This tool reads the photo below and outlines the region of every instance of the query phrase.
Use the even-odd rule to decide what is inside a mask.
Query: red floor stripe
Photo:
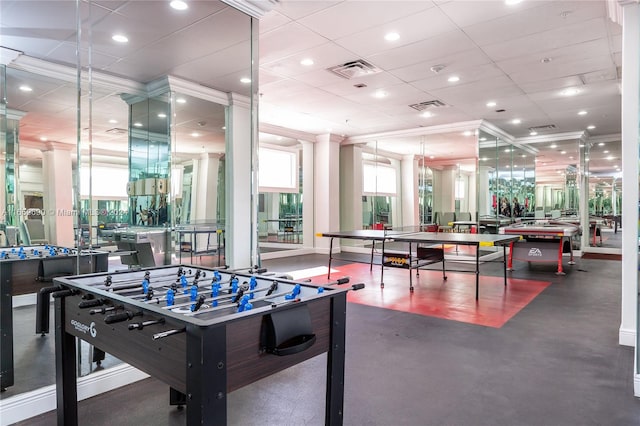
[[[447,272],[448,279],[444,282],[441,271],[420,271],[420,276],[413,279],[414,293],[409,291],[409,272],[403,269],[385,268],[384,273],[385,288],[380,288],[380,267],[376,265],[370,273],[368,264],[355,263],[331,268],[339,272],[332,273],[332,280],[349,275],[351,284],[362,282],[367,286],[362,290],[349,292],[348,297],[349,302],[429,316],[496,328],[500,328],[552,283],[547,282],[509,278],[505,289],[503,277],[480,276],[479,293],[479,300],[475,300],[475,273],[465,273]],[[311,278],[313,283],[326,283],[326,276]]]

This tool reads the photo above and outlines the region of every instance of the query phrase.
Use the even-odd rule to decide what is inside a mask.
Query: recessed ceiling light
[[[434,117],[433,116],[433,114],[431,112],[427,111],[426,111],[421,114],[421,117],[428,118]]]
[[[489,107],[494,107],[498,104],[494,101],[490,101],[486,103],[486,106]]]
[[[521,123],[521,119],[515,118],[517,119],[513,119],[512,122],[512,124],[519,124]]]
[[[142,123],[138,122],[135,122],[134,125],[136,127],[142,127]]]
[[[382,90],[379,90],[373,93],[373,95],[374,97],[379,98],[385,98],[387,96],[387,92],[386,92]]]
[[[589,162],[589,160],[590,162],[589,157],[585,157],[585,162]]]
[[[164,113],[159,113],[157,114],[158,118],[166,118],[166,114]]]
[[[510,148],[506,148],[505,151],[506,152],[511,152],[511,149]]]
[[[566,154],[566,152],[567,151],[563,150],[562,149],[561,154],[565,155],[563,154]]]
[[[524,0],[505,0],[505,4],[511,6],[511,5],[515,5],[520,3]]]
[[[614,159],[614,157],[613,156],[609,156],[605,158],[610,161]]]
[[[538,133],[535,131],[531,131],[530,134],[530,136],[536,136]]]
[[[526,158],[526,155],[524,154],[521,155],[522,158]]]
[[[596,126],[594,125],[591,125],[587,126],[587,128],[588,130],[592,130],[596,128]]]
[[[18,89],[24,92],[31,92],[34,90],[29,86],[25,85],[21,85]]]
[[[177,103],[184,104],[186,103],[186,99],[182,98],[177,98],[176,101]]]
[[[300,64],[304,66],[310,66],[314,64],[314,63],[313,59],[309,58],[305,58],[300,61]]]
[[[398,33],[394,32],[389,32],[384,36],[385,40],[390,41],[395,41],[399,39],[400,37]]]
[[[558,147],[557,146],[554,142],[554,144],[552,144],[551,143],[550,148],[554,149]]]
[[[566,96],[574,96],[581,92],[580,91],[580,90],[576,88],[567,88],[560,92],[561,95]]]
[[[111,39],[119,43],[126,43],[129,41],[128,39],[125,35],[119,34],[114,34]]]
[[[433,159],[436,157],[432,155],[428,158]]]
[[[112,124],[117,124],[118,122],[117,120],[113,119],[109,119],[108,122]]]
[[[462,135],[467,136],[471,136],[473,133],[470,131],[466,131],[462,133],[464,134]]]
[[[185,2],[181,0],[173,0],[170,2],[170,6],[175,9],[178,10],[184,10],[188,9],[188,4]]]
[[[244,77],[240,79],[240,82],[246,84],[251,83],[251,79],[246,77]]]
[[[198,137],[201,135],[197,132],[192,132],[191,135],[193,137]]]
[[[604,142],[600,142],[599,144],[598,142],[598,146],[603,146],[606,144]]]
[[[582,110],[578,112],[578,116],[579,115],[583,116],[588,114],[588,112],[584,110]]]
[[[457,82],[461,79],[459,78],[461,77],[453,75],[455,76],[451,76],[448,78],[448,82],[455,83],[453,82]]]
[[[585,146],[584,143],[580,143],[579,146],[581,148],[583,148]]]
[[[485,141],[488,139],[486,137],[482,137],[481,136],[480,141]]]
[[[43,136],[39,138],[41,139],[39,140],[43,141],[47,141],[48,139],[47,137]]]
[[[609,153],[609,150],[605,150],[603,151],[605,154]]]
[[[568,157],[573,160],[575,158],[572,156]]]

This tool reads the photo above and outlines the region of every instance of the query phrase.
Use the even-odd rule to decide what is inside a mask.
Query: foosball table
[[[364,287],[360,284],[349,286],[328,286],[348,283],[347,277],[321,287],[280,277],[257,274],[254,270],[235,271],[201,268],[185,265],[175,265],[134,271],[60,278],[55,280],[58,290],[54,292],[56,331],[56,376],[58,424],[77,425],[77,401],[75,344],[78,337],[169,385],[171,405],[186,406],[187,425],[225,425],[227,420],[227,393],[325,352],[327,357],[325,424],[342,425],[343,415],[346,291]]]
[[[108,267],[108,253],[94,250],[81,250],[79,254],[77,249],[50,245],[36,245],[32,246],[5,247],[0,249],[0,389],[4,390],[15,383],[14,370],[13,341],[13,296],[36,293],[37,297],[36,322],[35,333],[40,334],[45,334],[49,332],[49,323],[50,307],[48,295],[43,289],[50,286],[53,278],[62,275],[74,275],[78,273],[86,273],[106,271]]]

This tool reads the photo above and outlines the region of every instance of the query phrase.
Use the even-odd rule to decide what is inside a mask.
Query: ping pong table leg
[[[513,257],[513,247],[514,243],[512,241],[509,245],[509,254],[508,259],[507,270],[512,271],[514,270],[512,265]]]
[[[412,282],[412,262],[411,247],[411,243],[409,243],[409,260],[408,258],[410,285],[410,292],[414,292],[414,288]],[[416,276],[419,276],[419,266],[420,265],[416,264]]]
[[[562,258],[563,250],[564,238],[561,238],[560,241],[558,253],[558,266],[557,270],[556,275],[565,275],[564,271],[563,273]]]
[[[374,239],[372,242],[372,246],[370,260],[370,273],[372,270],[374,258],[375,244],[376,243]]]
[[[443,243],[442,245],[442,264],[443,280],[447,280],[446,272],[445,259],[445,248]]]
[[[575,263],[573,253],[573,247],[571,239],[572,238],[568,238],[570,253],[570,259],[568,263],[570,265],[574,265]]]
[[[503,245],[503,259],[504,279],[504,284],[506,288],[507,282],[507,260],[506,245]]]
[[[334,237],[331,237],[330,240],[329,259],[328,268],[328,272],[327,279],[330,279],[331,269],[332,255],[332,251],[333,241]]]
[[[479,243],[476,247],[476,272],[475,270],[476,276],[476,300],[478,300],[479,296],[479,257],[480,259],[479,252],[480,252],[479,247]]]
[[[382,253],[381,266],[380,264],[381,270],[381,280],[380,287],[384,289],[384,266],[385,246],[385,241],[383,237],[382,242]],[[371,267],[373,264],[373,251],[372,254]],[[375,239],[374,241],[374,247],[375,245]]]

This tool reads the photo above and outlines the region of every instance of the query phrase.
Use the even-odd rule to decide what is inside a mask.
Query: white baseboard
[[[636,341],[636,333],[634,329],[626,329],[620,328],[619,331],[619,344],[625,346],[635,347]]]
[[[4,426],[12,424],[56,409],[56,385],[50,385],[45,387],[8,398],[0,400],[0,425]],[[112,390],[149,377],[147,374],[127,364],[123,364],[82,377],[78,379],[77,390],[78,400],[83,400]]]
[[[13,308],[25,306],[36,305],[37,301],[36,293],[27,294],[12,296],[12,304]]]
[[[312,248],[301,248],[299,249],[293,249],[278,251],[262,253],[260,255],[261,260],[273,259],[301,255],[312,254],[316,251]]]

